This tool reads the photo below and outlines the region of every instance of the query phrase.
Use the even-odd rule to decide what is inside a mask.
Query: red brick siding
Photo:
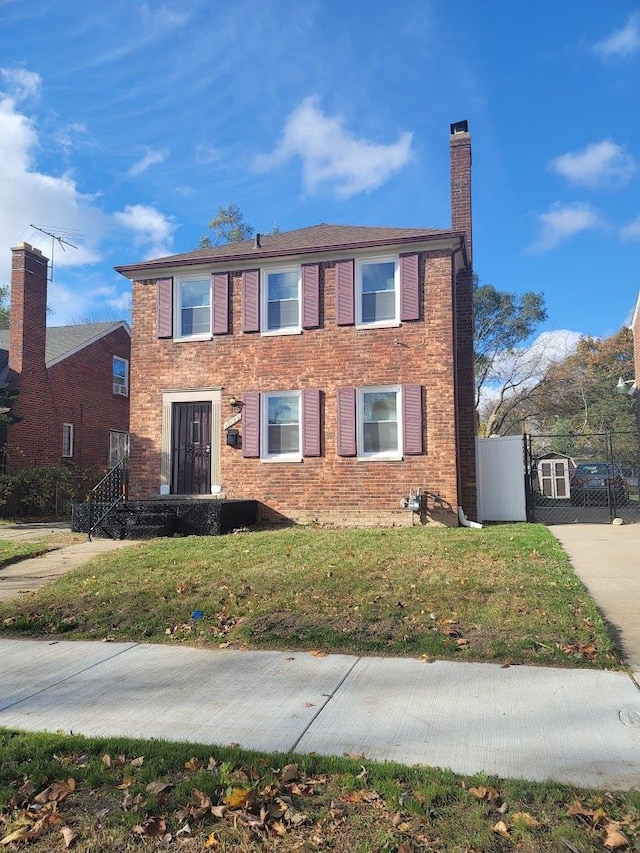
[[[254,498],[263,503],[272,518],[280,515],[297,520],[410,523],[410,513],[399,508],[399,501],[414,487],[439,495],[453,522],[458,502],[454,371],[452,263],[449,251],[427,252],[420,258],[421,312],[424,321],[403,323],[399,328],[364,330],[336,325],[335,263],[320,264],[321,326],[298,335],[270,336],[242,332],[242,281],[240,273],[233,273],[230,305],[232,334],[205,342],[176,343],[156,338],[156,286],[135,282],[133,288],[131,497],[145,498],[159,493],[162,391],[222,385],[222,420],[231,414],[229,399],[247,391],[319,388],[322,392],[322,456],[294,464],[266,463],[243,457],[240,450],[226,446],[221,435],[221,486],[228,498]],[[361,386],[414,383],[424,387],[426,418],[423,455],[407,457],[401,462],[365,462],[336,455],[336,388],[343,385]]]

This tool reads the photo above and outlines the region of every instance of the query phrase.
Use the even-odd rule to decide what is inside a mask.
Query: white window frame
[[[285,266],[281,267],[266,267],[261,269],[260,276],[260,302],[261,334],[267,336],[298,334],[302,333],[302,297],[301,268],[298,266]],[[294,326],[271,329],[268,326],[269,288],[269,276],[280,273],[291,273],[293,272],[297,274],[298,300],[298,315],[297,324]]]
[[[109,430],[109,468],[113,468],[123,459],[128,459],[129,455],[130,439],[130,435],[128,432],[119,430]],[[122,447],[117,445],[125,445]]]
[[[385,256],[375,257],[365,257],[356,259],[355,270],[355,319],[357,327],[368,328],[395,327],[400,326],[400,266],[398,256]],[[394,263],[394,317],[364,322],[362,317],[363,289],[363,267],[374,264],[380,264],[384,263]]]
[[[174,307],[175,329],[174,340],[179,341],[187,341],[212,340],[212,289],[211,276],[207,274],[184,276],[176,278],[174,289]],[[182,301],[183,285],[187,284],[195,281],[206,281],[208,285],[209,301],[209,330],[205,332],[188,335],[183,334],[182,325]]]
[[[62,440],[62,458],[73,458],[74,454],[74,425],[70,423],[63,423]]]
[[[302,392],[298,390],[293,391],[280,391],[262,392],[260,396],[260,432],[261,460],[268,462],[302,462],[303,423],[302,406]],[[268,420],[269,400],[275,397],[286,397],[298,399],[298,447],[297,451],[281,453],[269,453],[269,425]]]
[[[112,386],[113,394],[117,395],[128,396],[129,392],[129,361],[125,358],[114,355],[112,361]],[[124,374],[124,379],[123,384],[119,381],[122,377],[115,371],[116,362],[123,362],[125,367]]]
[[[375,460],[384,460],[401,461],[403,457],[403,432],[402,409],[402,390],[400,385],[385,386],[357,387],[356,392],[356,436],[357,458],[368,461]],[[366,452],[364,438],[364,394],[379,393],[391,393],[395,393],[396,401],[397,449],[379,452]]]

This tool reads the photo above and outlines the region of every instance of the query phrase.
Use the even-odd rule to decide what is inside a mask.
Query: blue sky
[[[92,315],[97,319],[127,316],[129,287],[112,266],[193,249],[219,206],[235,202],[256,230],[287,230],[319,223],[425,227],[449,227],[449,123],[468,118],[473,148],[474,262],[481,279],[509,292],[544,291],[549,317],[543,328],[607,337],[629,321],[640,283],[640,2],[585,0],[526,3],[473,0],[380,0],[264,0],[82,3],[77,0],[0,0],[0,283],[9,283],[10,247],[25,239],[50,254],[52,241],[30,227],[35,224],[63,235],[78,248],[54,246],[53,325]]]

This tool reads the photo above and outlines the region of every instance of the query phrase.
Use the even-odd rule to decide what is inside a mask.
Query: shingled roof
[[[138,272],[149,272],[173,266],[201,264],[211,262],[245,262],[251,260],[297,254],[307,254],[330,251],[350,250],[395,244],[418,242],[425,239],[441,237],[464,237],[462,233],[447,230],[416,228],[396,228],[365,226],[330,225],[322,223],[317,225],[281,233],[265,235],[260,234],[251,239],[164,257],[139,263],[117,266],[115,270],[128,277]]]
[[[122,326],[129,332],[128,324],[123,321],[110,321],[108,322],[70,325],[66,326],[52,326],[46,328],[46,341],[45,360],[48,368],[82,349]],[[0,382],[5,382],[8,368],[9,330],[0,330]]]

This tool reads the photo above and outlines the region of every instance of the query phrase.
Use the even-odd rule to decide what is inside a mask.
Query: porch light
[[[232,396],[229,403],[233,411],[238,412],[242,411],[243,405],[242,401]]]

